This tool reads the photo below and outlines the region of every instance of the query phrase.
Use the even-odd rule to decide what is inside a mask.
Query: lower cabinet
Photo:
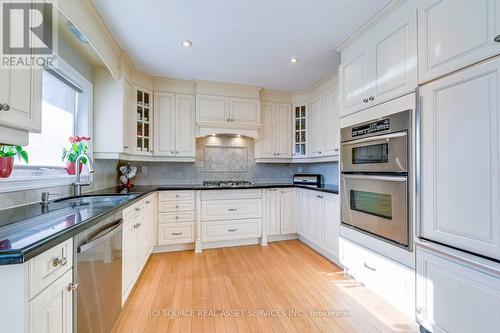
[[[180,223],[174,223],[176,222],[164,224],[164,223],[159,224],[158,229],[158,244],[161,245],[179,244],[184,243],[190,243],[194,242],[195,236],[195,227],[194,222]]]
[[[266,226],[266,231],[268,236],[292,234],[297,233],[296,220],[294,215],[295,188],[277,188],[275,189],[270,189],[266,190],[265,220]]]
[[[195,241],[195,220],[196,216],[195,205],[195,198],[194,191],[190,190],[188,191],[163,191],[159,193],[158,226],[158,236],[157,234],[158,245],[167,245],[191,243]]]
[[[72,270],[68,270],[65,274],[58,279],[29,302],[29,327],[28,331],[32,333],[50,333],[54,332],[71,333],[73,329],[73,290],[70,288],[73,278]]]
[[[467,259],[463,260],[457,257],[450,257],[442,252],[438,252],[417,246],[416,260],[417,258],[416,309],[417,322],[429,331],[436,333],[452,332],[457,333],[475,332],[488,333],[498,332],[499,328],[500,308],[500,272],[499,265],[491,264],[497,268],[493,270],[483,268]]]

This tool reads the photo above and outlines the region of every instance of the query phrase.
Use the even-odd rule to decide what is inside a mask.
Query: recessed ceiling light
[[[181,43],[183,47],[188,48],[192,47],[192,42],[188,40],[183,40],[182,43]]]
[[[290,59],[290,63],[295,63],[299,62],[299,59],[295,57],[293,57]]]

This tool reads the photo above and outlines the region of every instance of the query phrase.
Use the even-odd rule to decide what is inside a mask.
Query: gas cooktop
[[[205,181],[203,182],[203,186],[208,187],[245,187],[253,185],[252,183],[248,181],[243,181],[238,180],[234,181]]]

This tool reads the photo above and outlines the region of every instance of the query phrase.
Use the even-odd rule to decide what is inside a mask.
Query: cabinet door
[[[496,0],[424,0],[417,1],[418,11],[418,56],[419,82],[425,82],[500,53],[500,43],[495,42],[495,38],[500,32],[500,3]]]
[[[147,240],[146,244],[147,254],[147,258],[150,255],[156,241],[155,227],[157,223],[156,217],[155,202],[156,194],[152,194],[144,201],[145,207],[145,222],[147,230]]]
[[[275,104],[269,103],[262,103],[262,114],[263,126],[260,131],[259,140],[259,144],[258,157],[265,158],[274,158],[276,153],[275,149],[276,127],[275,129],[276,121],[276,111]]]
[[[26,69],[12,68],[4,68],[0,70],[0,104],[8,104],[10,108],[8,111],[0,110],[0,125],[32,132],[41,132],[41,114],[42,92],[42,70],[37,68]]]
[[[366,45],[370,42],[363,39],[354,44],[342,54],[342,63],[340,67],[340,78],[341,100],[342,106],[340,112],[341,117],[354,113],[368,106],[369,89],[367,84],[369,76],[369,49]]]
[[[230,122],[236,124],[242,124],[259,125],[260,121],[260,102],[258,99],[238,98],[230,98]]]
[[[308,201],[309,199],[307,190],[298,189],[297,194],[297,203],[298,209],[297,220],[298,234],[304,237],[307,237],[309,230],[309,206]]]
[[[194,96],[188,95],[176,95],[175,127],[175,155],[182,157],[195,157],[196,153],[195,142],[195,100]]]
[[[322,235],[323,209],[323,195],[316,192],[311,192],[308,197],[309,211],[309,226],[307,235],[309,240],[318,246],[321,246]]]
[[[464,262],[440,255],[429,250],[417,247],[416,262],[416,304],[417,322],[431,332],[440,333],[450,332],[459,333],[475,332],[490,333],[498,332],[498,321],[500,317],[500,276],[490,271],[486,272]]]
[[[137,231],[137,260],[136,273],[135,278],[139,275],[142,268],[148,257],[149,249],[149,238],[148,221],[146,217],[145,210],[144,211],[145,206],[141,206],[142,211],[136,218],[136,222],[138,226]]]
[[[323,152],[323,137],[324,133],[323,114],[323,108],[322,101],[321,97],[311,101],[310,106],[310,128],[311,130],[309,135],[310,141],[310,156],[313,157],[322,156]]]
[[[323,248],[333,255],[338,257],[339,249],[340,209],[339,200],[339,195],[324,194],[324,205],[323,228]]]
[[[291,104],[276,104],[276,126],[274,126],[275,133],[276,137],[276,152],[278,158],[292,158],[292,153],[291,151],[292,147],[292,136],[291,132],[292,126],[291,122],[292,118],[291,111]]]
[[[205,122],[226,123],[230,123],[229,103],[229,99],[228,97],[209,95],[198,95],[196,98],[196,106],[197,122]]]
[[[134,89],[132,84],[127,78],[123,78],[123,129],[122,133],[123,137],[123,153],[133,153],[137,142],[134,142],[136,129],[134,120],[136,116],[135,104]]]
[[[308,116],[309,111],[305,109],[307,108],[307,104],[300,104],[294,105],[293,118],[293,154],[294,158],[306,157],[309,152],[307,147],[308,143],[307,132],[309,132],[309,121],[307,116]]]
[[[267,201],[266,213],[267,235],[278,235],[281,233],[280,220],[280,193],[278,189],[269,189],[267,192]]]
[[[370,83],[371,91],[369,99],[371,105],[381,103],[409,92],[414,91],[417,85],[417,41],[416,12],[412,1],[407,1],[377,23],[373,30],[369,32],[370,40],[373,46],[372,53]]]
[[[500,101],[500,58],[457,73],[423,86],[421,90],[422,147],[421,180],[422,206],[421,232],[423,237],[489,257],[500,259]]]
[[[123,238],[123,250],[122,273],[122,294],[123,296],[132,288],[136,275],[138,263],[137,262],[137,228],[135,219],[128,219],[124,221]]]
[[[175,102],[175,95],[167,93],[155,93],[155,115],[154,120],[155,124],[154,129],[155,138],[154,143],[154,153],[158,156],[175,156]]]
[[[297,233],[296,220],[294,216],[294,204],[295,192],[293,188],[283,189],[280,192],[280,214],[281,234],[293,234]]]
[[[73,330],[73,291],[68,291],[68,287],[72,282],[72,270],[70,269],[62,276],[33,299],[29,303],[29,333],[51,333],[55,332],[64,333],[71,333]]]
[[[323,109],[323,113],[324,119],[322,123],[324,136],[324,156],[331,156],[339,154],[339,144],[340,136],[338,110],[338,93],[337,89],[332,89],[324,94],[322,97]]]

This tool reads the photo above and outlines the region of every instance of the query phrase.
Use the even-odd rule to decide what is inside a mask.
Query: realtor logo
[[[42,0],[16,0],[0,0],[1,8],[1,51],[2,49],[1,67],[24,67],[53,65],[56,58],[57,44],[57,17],[58,11],[54,5],[53,1],[49,2]]]

